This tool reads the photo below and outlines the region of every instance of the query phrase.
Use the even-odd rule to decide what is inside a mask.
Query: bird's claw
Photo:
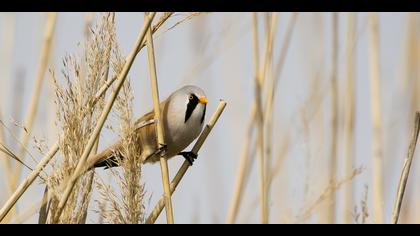
[[[167,152],[167,144],[163,143],[159,143],[159,152]]]
[[[178,153],[178,155],[182,155],[190,164],[190,166],[192,166],[195,159],[197,159],[197,154],[194,153],[190,151],[191,152],[182,152]]]

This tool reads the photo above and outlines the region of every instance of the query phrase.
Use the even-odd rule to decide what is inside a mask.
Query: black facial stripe
[[[206,104],[204,104],[204,108],[200,123],[204,123],[203,122],[205,118],[206,108]]]
[[[190,95],[193,97],[191,100],[190,99],[187,105],[187,111],[186,109],[185,119],[184,123],[186,123],[192,114],[194,110],[197,106],[199,102],[199,100],[197,96],[193,94]]]

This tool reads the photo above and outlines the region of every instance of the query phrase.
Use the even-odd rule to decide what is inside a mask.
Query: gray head
[[[189,85],[181,88],[172,93],[168,99],[167,112],[166,120],[165,124],[167,128],[165,135],[168,143],[168,150],[171,143],[176,143],[177,150],[170,150],[174,153],[168,153],[168,156],[174,155],[178,152],[181,151],[191,143],[200,134],[204,124],[206,109],[206,105],[208,101],[203,90],[198,87]]]
[[[169,106],[176,109],[175,113],[182,115],[183,123],[193,122],[198,119],[200,124],[204,122],[205,115],[206,105],[208,101],[205,94],[203,90],[197,86],[187,85],[175,91],[171,96],[171,103]],[[177,104],[177,106],[171,106],[171,104]]]

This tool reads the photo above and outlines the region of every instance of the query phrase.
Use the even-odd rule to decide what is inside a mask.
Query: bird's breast
[[[168,158],[176,155],[180,152],[184,150],[191,142],[197,138],[200,133],[203,125],[199,122],[189,122],[185,123],[171,123],[166,130],[168,134],[165,134],[165,138],[168,146]]]

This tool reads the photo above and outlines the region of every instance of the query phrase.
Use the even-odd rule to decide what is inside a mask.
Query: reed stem
[[[410,144],[408,149],[408,153],[404,163],[397,191],[397,194],[396,199],[394,205],[392,216],[392,221],[391,219],[392,224],[397,224],[399,219],[401,208],[402,203],[406,187],[408,180],[410,170],[413,160],[415,150],[419,134],[420,128],[420,112],[416,112],[415,117],[414,125],[411,139]]]
[[[378,13],[369,13],[370,38],[369,43],[370,64],[371,106],[373,129],[372,152],[373,150],[373,181],[374,203],[374,215],[373,213],[374,222],[380,224],[383,222],[383,186],[382,153],[382,140],[381,142],[382,134],[381,109],[380,84],[379,42]]]
[[[149,65],[150,77],[152,89],[152,93],[154,108],[154,119],[156,124],[157,134],[157,145],[160,150],[164,150],[160,154],[160,163],[165,203],[166,214],[167,224],[174,224],[173,210],[171,197],[169,177],[169,173],[165,150],[164,149],[165,145],[164,131],[162,123],[160,107],[158,85],[155,60],[154,49],[152,34],[150,27],[147,34],[147,48]],[[145,19],[149,16],[145,15]]]

